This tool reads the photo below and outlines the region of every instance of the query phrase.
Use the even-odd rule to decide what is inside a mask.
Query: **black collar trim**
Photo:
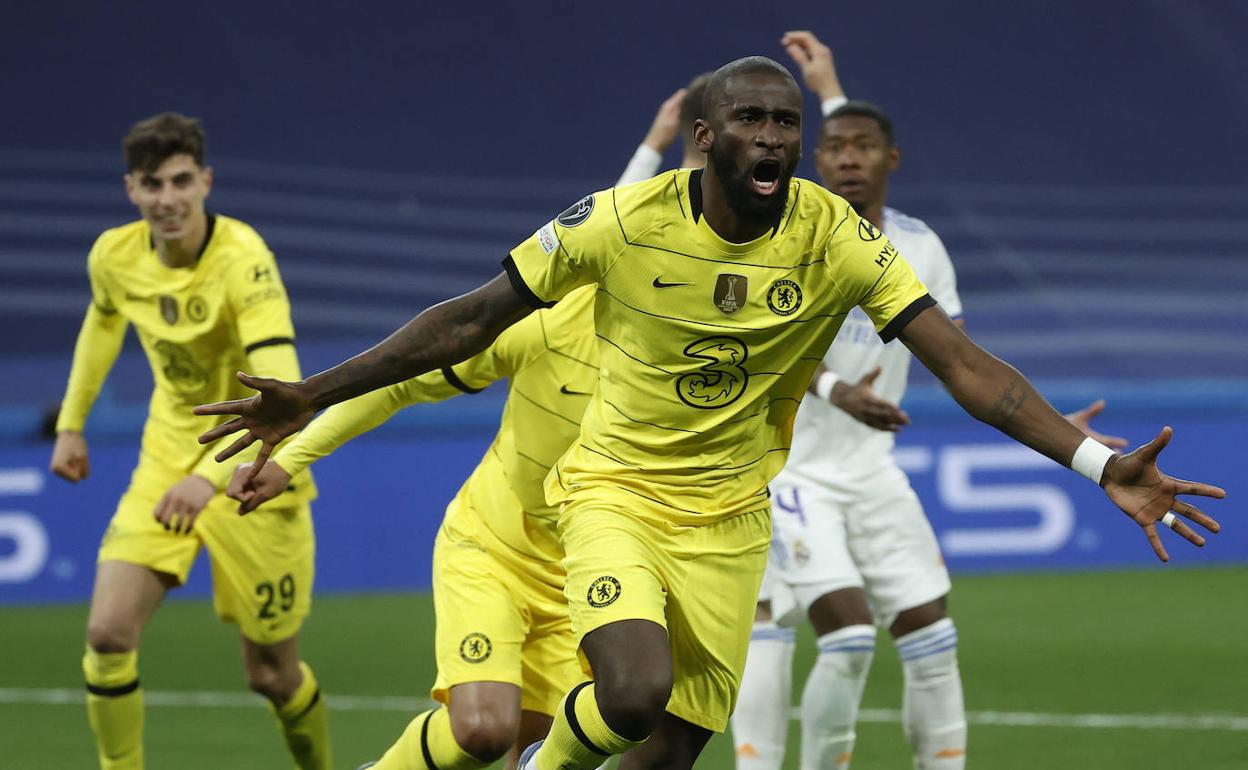
[[[701,218],[703,211],[703,201],[701,183],[703,169],[694,169],[689,176],[689,201],[691,214],[695,223]],[[782,213],[773,227],[769,239],[774,238],[780,230],[782,223],[788,223]],[[795,197],[793,203],[794,209],[796,205]],[[792,192],[792,180],[789,187]]]
[[[216,221],[216,215],[210,212],[206,212],[207,225],[204,239],[196,255],[195,262],[197,265],[200,260],[207,249],[214,233]],[[155,249],[154,239],[149,231],[149,248],[153,250]]]

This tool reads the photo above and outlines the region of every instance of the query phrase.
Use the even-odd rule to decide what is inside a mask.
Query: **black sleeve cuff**
[[[543,300],[531,290],[525,281],[516,265],[512,256],[509,253],[502,263],[513,288],[526,304],[536,309],[552,308],[556,302],[547,302]]]
[[[453,368],[448,366],[441,369],[441,373],[450,385],[467,394],[474,394],[479,393],[484,389],[480,388],[473,388],[464,383],[460,377],[453,371]]]
[[[275,337],[254,342],[244,347],[245,354],[249,354],[254,351],[261,348],[280,345],[294,345],[295,341],[293,337]]]
[[[879,334],[883,342],[887,343],[895,339],[906,326],[922,311],[937,304],[936,300],[928,293],[915,300],[890,321]]]

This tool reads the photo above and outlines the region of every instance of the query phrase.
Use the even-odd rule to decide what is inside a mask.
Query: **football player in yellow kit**
[[[941,311],[890,240],[842,199],[812,182],[792,178],[801,152],[801,92],[789,72],[769,58],[749,57],[726,64],[711,77],[693,138],[708,158],[706,169],[668,172],[645,182],[587,196],[537,232],[504,259],[504,273],[481,288],[426,310],[376,347],[300,383],[241,375],[258,396],[199,407],[197,413],[240,415],[200,437],[208,443],[245,429],[246,433],[217,456],[222,460],[259,439],[263,459],[278,442],[303,427],[320,408],[469,357],[534,308],[556,302],[577,287],[596,283],[595,326],[599,341],[599,383],[582,422],[580,436],[547,478],[547,501],[558,504],[572,626],[593,675],[565,696],[546,741],[521,755],[523,770],[587,770],[627,750],[621,768],[690,768],[713,731],[723,731],[736,697],[770,538],[767,484],[785,462],[796,409],[817,365],[850,308],[861,306],[884,341],[899,338],[934,372],[969,413],[1103,486],[1108,496],[1143,528],[1159,558],[1166,558],[1157,523],[1198,545],[1205,543],[1177,514],[1216,532],[1218,523],[1175,495],[1225,496],[1221,489],[1163,475],[1155,463],[1171,432],[1121,457],[1062,418],[1020,373],[978,346]]]
[[[426,770],[484,766],[508,753],[508,768],[515,768],[519,747],[546,736],[560,698],[581,676],[564,590],[563,553],[556,534],[557,511],[545,501],[543,485],[550,468],[574,441],[598,376],[598,350],[593,324],[594,289],[588,286],[571,293],[554,308],[538,311],[503,332],[486,351],[465,361],[336,405],[321,415],[250,478],[250,464],[239,465],[227,492],[248,512],[280,495],[302,471],[349,440],[377,426],[408,405],[438,401],[477,391],[502,378],[509,379],[509,391],[498,433],[479,464],[448,507],[434,547],[433,578],[438,676],[431,696],[445,706],[417,716],[392,748],[375,765],[376,770]]]
[[[87,709],[102,769],[143,768],[143,703],[137,668],[137,650],[142,630],[169,589],[183,583],[202,545],[212,558],[215,611],[222,620],[240,626],[244,666],[250,687],[269,700],[297,767],[318,770],[331,766],[326,709],[312,671],[297,655],[297,632],[311,605],[314,541],[309,503],[316,495],[311,476],[302,474],[265,515],[240,520],[223,492],[229,475],[194,438],[215,421],[192,415],[189,407],[205,399],[244,394],[233,376],[240,366],[295,380],[300,376],[287,297],[271,252],[257,233],[242,221],[206,212],[205,203],[213,182],[212,170],[204,165],[204,136],[198,120],[168,112],[137,123],[124,139],[125,188],[142,219],[102,233],[87,256],[92,298],[78,338],[51,463],[52,472],[74,483],[89,473],[87,445],[82,432],[95,397],[117,357],[128,326],[133,325],[152,369],[154,384],[138,464],[100,545],[83,662],[87,691]]]

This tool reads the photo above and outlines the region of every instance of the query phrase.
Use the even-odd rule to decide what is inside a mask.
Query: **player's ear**
[[[213,171],[212,167],[204,167],[202,171],[201,177],[205,190],[205,199],[211,191],[213,180]]]
[[[138,181],[133,173],[128,173],[123,175],[123,181],[127,196],[132,203],[137,206],[138,202],[134,196],[138,186]]]
[[[899,168],[901,160],[901,151],[899,147],[893,144],[889,149],[888,154],[888,170],[890,173],[895,171]]]
[[[708,153],[714,140],[714,133],[708,123],[703,119],[700,118],[695,120],[693,127],[693,139],[700,152]]]

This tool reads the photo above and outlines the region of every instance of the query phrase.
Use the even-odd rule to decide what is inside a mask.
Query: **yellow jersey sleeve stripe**
[[[620,465],[631,468],[637,469],[639,467],[629,463],[601,450],[594,449],[583,442],[579,442],[579,446],[584,449],[614,462]]]
[[[622,354],[636,362],[670,376],[677,376],[677,373],[638,358],[630,353],[614,341],[602,334],[596,333],[597,338],[606,342],[621,352]]]
[[[572,425],[579,426],[580,422],[564,415],[541,404],[531,397],[513,386],[512,392],[520,396],[526,401],[538,409],[562,420]]]
[[[929,294],[925,294],[909,304],[882,329],[879,336],[886,343],[891,341],[922,311],[937,304],[936,300]]]
[[[692,430],[663,425],[634,418],[623,411],[614,403],[604,397],[603,402],[612,408],[624,418],[634,423],[651,426],[659,429],[696,435],[701,435],[702,431]]]

